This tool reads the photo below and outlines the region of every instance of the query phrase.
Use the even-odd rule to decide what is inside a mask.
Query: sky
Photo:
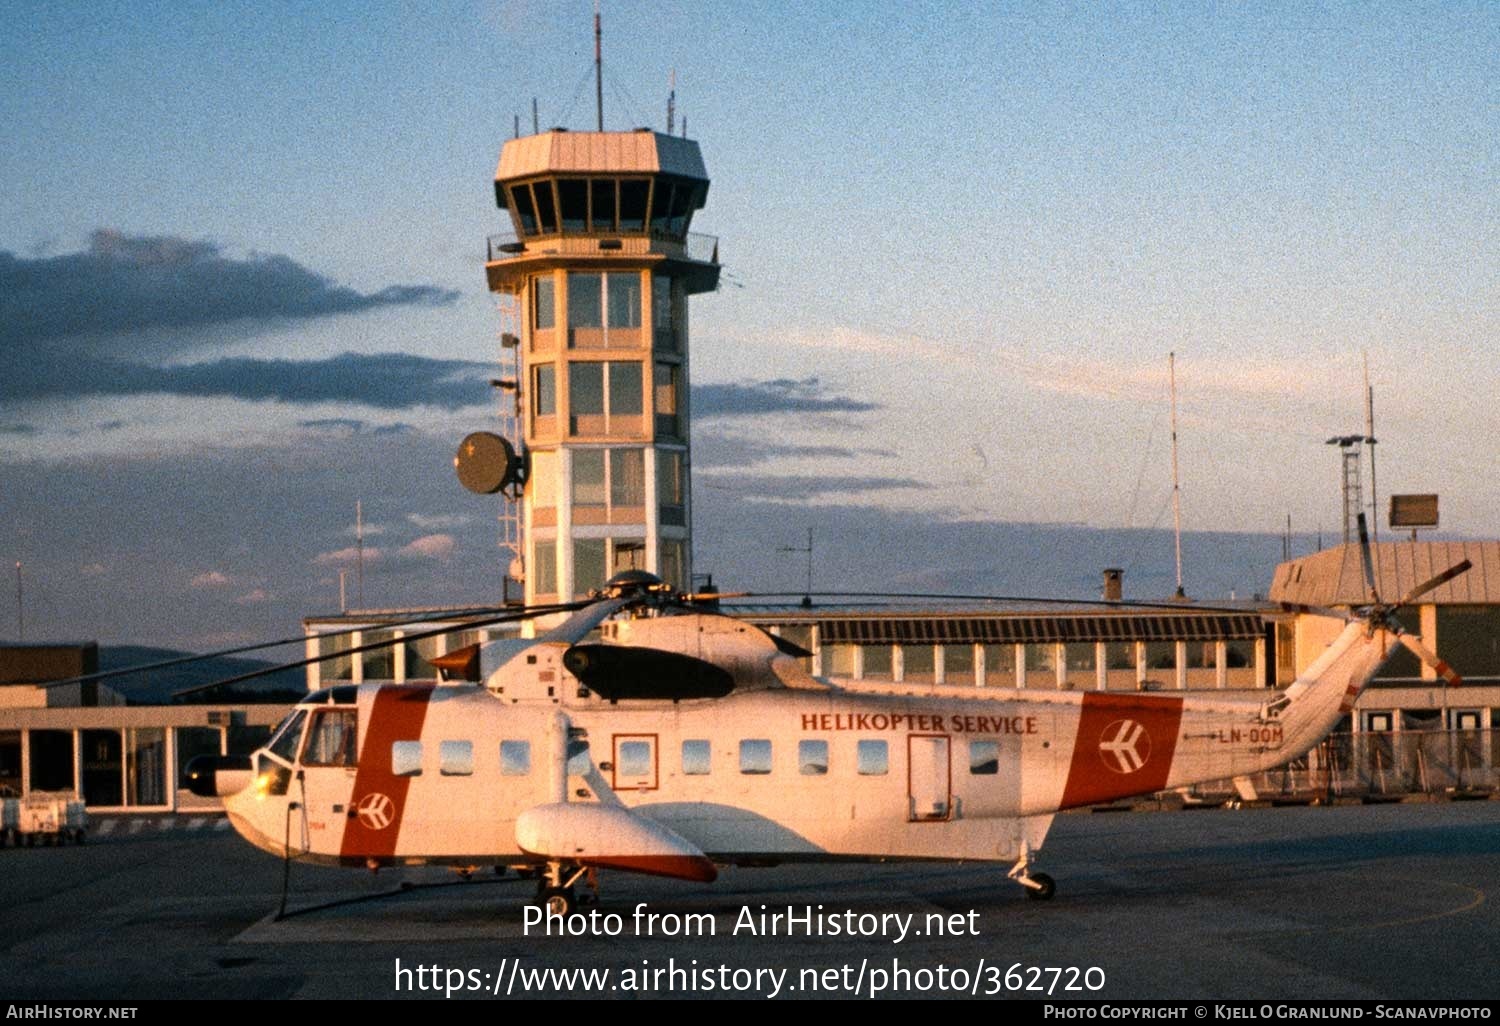
[[[1191,595],[1265,590],[1290,516],[1296,552],[1340,536],[1339,461],[1326,438],[1364,431],[1364,363],[1375,394],[1379,492],[1439,492],[1445,533],[1500,537],[1500,460],[1484,440],[1500,433],[1500,359],[1500,8],[1493,4],[708,4],[604,0],[605,127],[664,126],[668,77],[714,183],[693,228],[719,237],[724,285],[693,302],[695,566],[728,587],[801,588],[806,529],[814,528],[817,585],[1096,594],[1102,565],[1125,566],[1127,594],[1162,596],[1172,588],[1169,353],[1175,353],[1185,576]],[[0,558],[23,562],[24,624],[0,605],[0,634],[204,648],[297,633],[300,617],[336,609],[359,500],[366,518],[366,606],[491,602],[499,597],[496,505],[458,488],[450,455],[464,433],[491,427],[499,321],[483,277],[485,236],[504,229],[491,186],[500,147],[520,125],[592,127],[592,6],[587,0],[286,4],[0,3],[0,127]]]

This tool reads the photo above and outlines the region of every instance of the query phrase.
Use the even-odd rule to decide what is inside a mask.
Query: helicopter
[[[598,871],[611,870],[710,883],[723,866],[907,860],[981,861],[1009,865],[1006,875],[1035,900],[1052,898],[1057,883],[1036,865],[1054,817],[1060,811],[1269,770],[1304,755],[1335,728],[1394,649],[1404,645],[1455,686],[1462,678],[1396,621],[1400,608],[1470,569],[1466,559],[1389,603],[1378,595],[1361,517],[1361,542],[1370,603],[1348,610],[1299,606],[1285,609],[1344,621],[1339,634],[1297,680],[1263,700],[1161,693],[1045,692],[936,685],[915,694],[895,685],[812,676],[803,666],[801,647],[674,590],[644,570],[618,574],[587,602],[522,611],[510,619],[568,612],[566,620],[535,638],[503,638],[438,656],[439,683],[339,684],[310,694],[289,713],[264,747],[246,756],[199,756],[188,767],[189,786],[198,795],[219,797],[235,830],[272,855],[332,866],[446,865],[467,872],[488,865],[534,873],[539,903],[562,917],[597,897]]]

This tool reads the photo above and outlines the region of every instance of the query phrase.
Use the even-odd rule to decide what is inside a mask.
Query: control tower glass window
[[[557,560],[556,543],[551,538],[534,542],[530,570],[536,594],[554,594],[558,592],[557,577]]]
[[[651,183],[649,179],[641,178],[627,178],[620,181],[619,226],[621,232],[644,232],[646,228],[646,215]]]
[[[555,280],[550,274],[533,279],[533,327],[538,330],[549,330],[555,327]]]
[[[572,454],[572,478],[573,504],[576,510],[580,507],[604,508],[606,504],[606,452],[602,450],[578,450]]]
[[[591,183],[592,204],[591,211],[591,230],[600,233],[609,233],[616,230],[615,218],[617,205],[616,193],[617,183],[615,179],[594,179]]]
[[[536,202],[537,218],[541,234],[556,234],[558,230],[555,202],[553,191],[553,183],[549,181],[534,182],[533,190]]]
[[[652,325],[655,348],[669,352],[677,352],[677,347],[672,312],[672,282],[669,276],[656,276],[652,281]]]
[[[553,416],[556,412],[556,376],[555,367],[551,364],[545,364],[533,368],[533,412],[536,417]]]
[[[682,433],[680,416],[681,368],[675,364],[657,363],[655,367],[654,389],[655,393],[655,428],[658,435],[680,437]]]
[[[645,507],[644,450],[637,448],[625,449],[613,449],[609,451],[610,503],[613,509]]]
[[[587,181],[582,179],[560,179],[557,183],[557,188],[560,207],[562,231],[572,233],[581,233],[587,230],[588,222],[588,205],[589,193]]]
[[[610,417],[629,416],[639,416],[642,412],[642,365],[638,362],[612,362],[607,365],[609,396],[609,408],[607,412]]]
[[[641,282],[639,274],[623,273],[605,275],[607,290],[608,328],[639,328],[641,324]]]
[[[667,180],[658,180],[656,184],[651,213],[651,228],[654,235],[667,235],[672,203],[672,197],[674,189],[673,183]]]
[[[686,480],[684,455],[681,451],[659,450],[657,480],[659,507],[659,520],[662,526],[679,527],[686,526]]]
[[[601,586],[606,578],[606,539],[576,539],[574,543],[574,592],[580,594]]]
[[[603,327],[602,312],[602,275],[595,273],[573,272],[568,274],[568,324],[570,329],[589,328],[597,329]]]
[[[524,184],[511,187],[511,207],[516,211],[523,234],[531,235],[537,233],[537,220],[534,202],[530,185]]]

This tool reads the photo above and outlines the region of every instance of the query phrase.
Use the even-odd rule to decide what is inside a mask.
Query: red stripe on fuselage
[[[1164,789],[1175,750],[1182,713],[1182,699],[1174,697],[1091,693],[1083,695],[1079,725],[1061,804],[1065,809]]]
[[[430,685],[396,685],[380,687],[376,692],[366,724],[355,781],[348,808],[351,815],[345,826],[340,854],[344,858],[368,858],[387,859],[395,855],[407,797],[412,777],[396,776],[392,770],[392,748],[395,741],[419,741],[434,688]],[[355,812],[371,795],[383,795],[390,799],[388,822],[377,829]]]

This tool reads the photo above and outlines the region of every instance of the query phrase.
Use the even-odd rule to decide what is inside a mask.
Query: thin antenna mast
[[[1176,570],[1176,598],[1184,598],[1181,538],[1180,493],[1178,456],[1177,411],[1175,379],[1175,352],[1169,352],[1169,380],[1171,411],[1171,440],[1173,487],[1172,492]]]
[[[18,643],[24,642],[24,622],[23,585],[22,562],[18,560],[15,564],[17,596],[17,628],[18,634],[17,639]]]
[[[669,79],[669,93],[667,103],[666,133],[669,137],[674,133],[675,115],[675,68],[670,70]]]
[[[1364,354],[1364,378],[1366,409],[1366,436],[1364,440],[1369,450],[1371,485],[1371,520],[1373,527],[1373,541],[1379,543],[1379,524],[1375,453],[1376,438],[1374,434],[1373,391],[1369,378],[1368,350]]]
[[[533,97],[532,106],[533,134],[539,134],[539,114],[537,97]]]
[[[363,584],[364,568],[362,509],[362,501],[357,499],[356,508],[356,533],[357,577],[356,598],[360,609],[364,608]]]
[[[602,35],[600,5],[600,0],[595,0],[594,7],[595,64],[596,78],[596,93],[597,129],[601,134],[604,130],[603,109],[602,78]]]

